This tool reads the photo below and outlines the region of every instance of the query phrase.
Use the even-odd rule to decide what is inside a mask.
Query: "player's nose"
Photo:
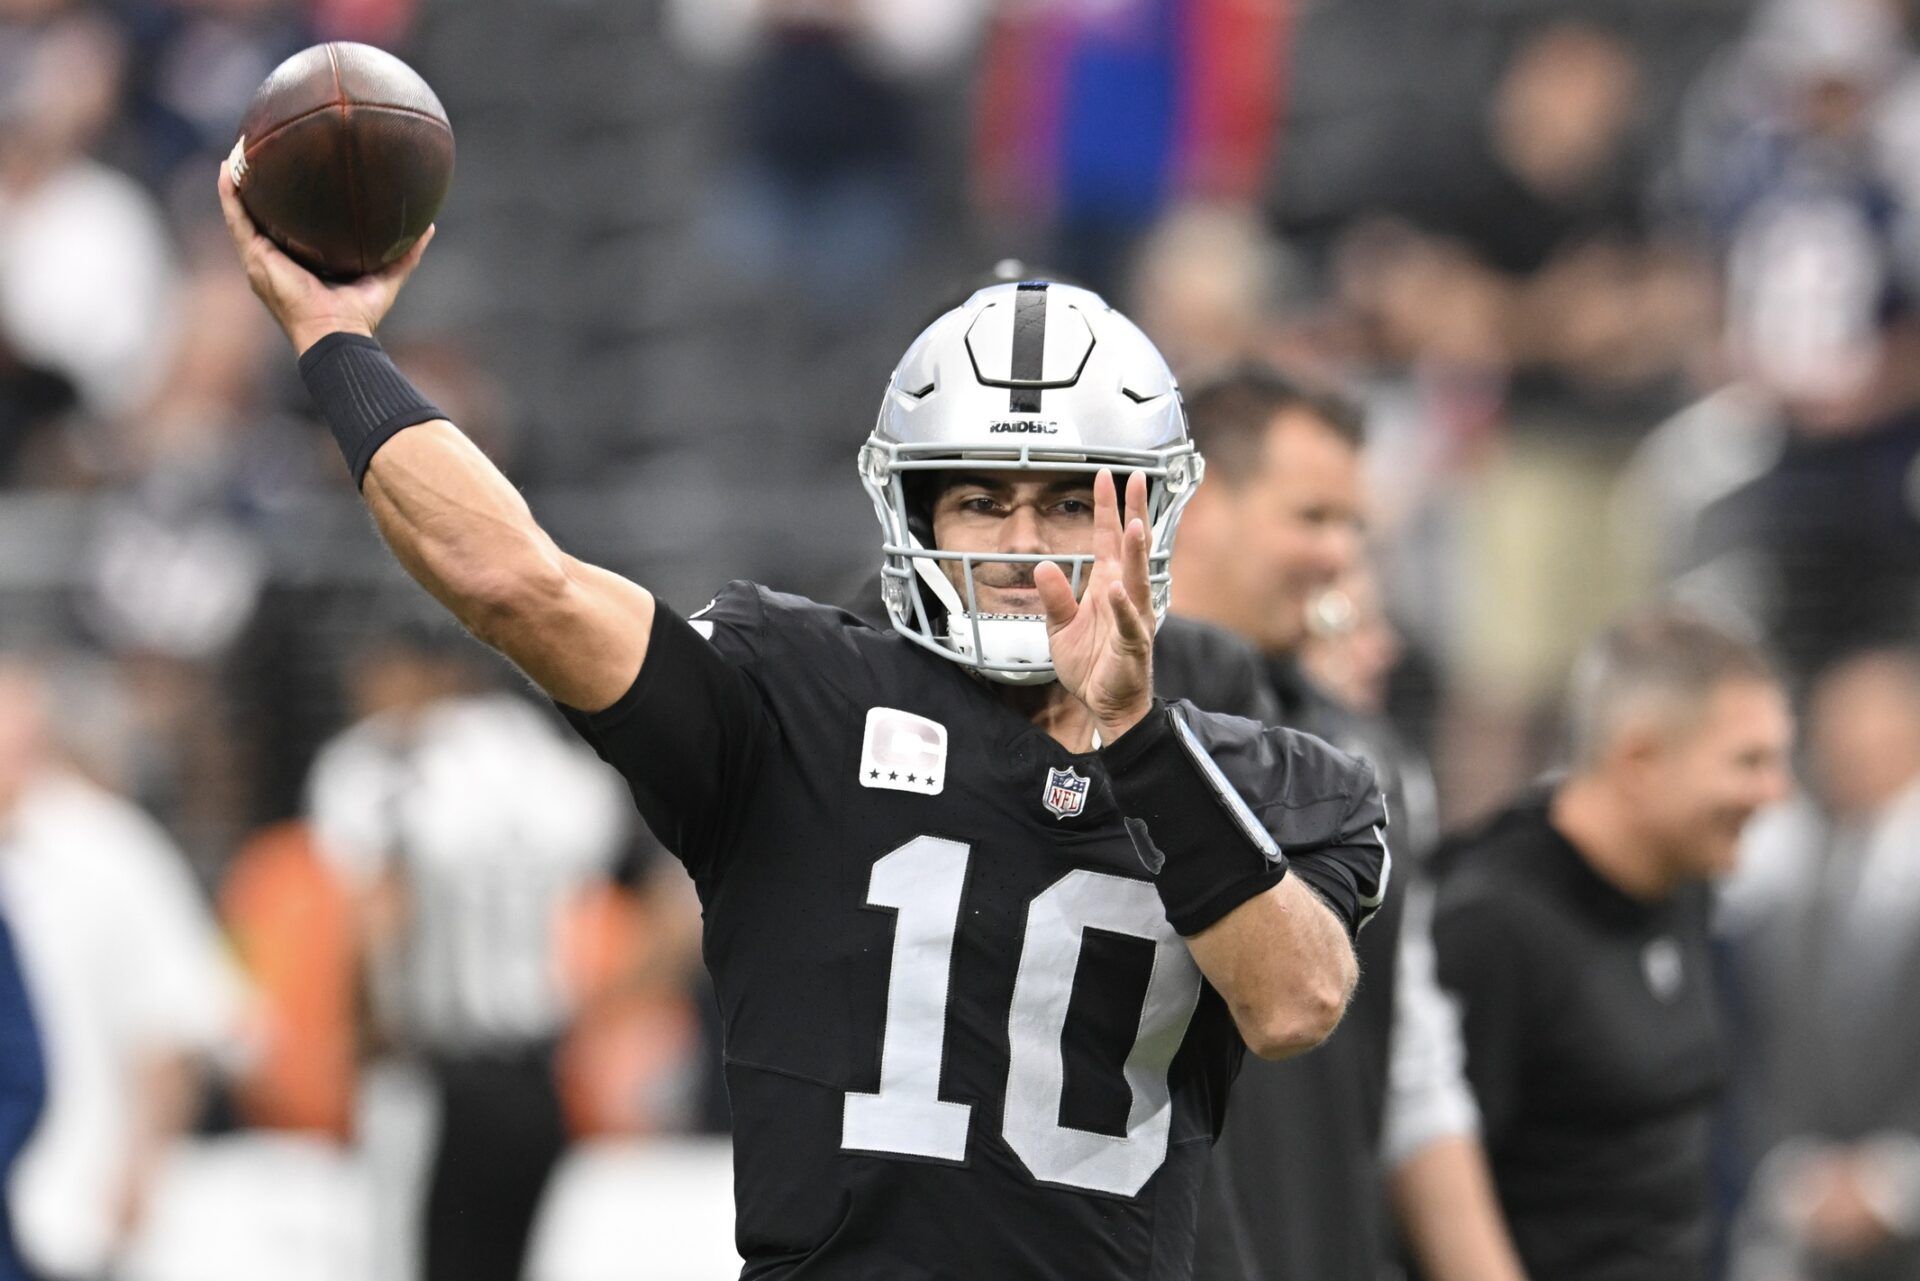
[[[1041,554],[1055,549],[1048,546],[1040,514],[1033,505],[1021,504],[1014,507],[1005,519],[1002,528],[1002,550],[1011,554]]]

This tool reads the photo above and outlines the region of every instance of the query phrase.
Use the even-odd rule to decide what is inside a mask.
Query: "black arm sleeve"
[[[1288,729],[1266,727],[1242,718],[1209,714],[1189,707],[1187,720],[1219,768],[1284,853],[1291,873],[1306,883],[1334,911],[1352,937],[1373,916],[1384,900],[1393,864],[1386,844],[1387,810],[1372,767],[1312,736]]]
[[[1101,753],[1107,776],[1138,850],[1151,870],[1170,924],[1185,937],[1200,933],[1249,899],[1280,882],[1287,872],[1287,858],[1186,724],[1181,709],[1157,701],[1148,717]]]
[[[758,765],[775,731],[755,683],[687,622],[663,603],[657,603],[646,658],[631,688],[611,706],[592,714],[561,705],[559,710],[596,752],[623,775],[648,826],[687,867],[703,893],[734,838]]]

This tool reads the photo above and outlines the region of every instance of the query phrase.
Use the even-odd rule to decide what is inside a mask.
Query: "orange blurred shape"
[[[264,1024],[261,1052],[236,1085],[236,1104],[247,1123],[264,1128],[318,1132],[344,1141],[351,1136],[355,1081],[355,964],[352,920],[347,894],[318,855],[306,824],[288,821],[262,830],[237,855],[219,897],[220,913],[242,964],[255,985]]]
[[[684,1080],[695,1041],[694,1016],[685,993],[675,985],[633,985],[626,980],[642,967],[650,931],[646,906],[633,892],[612,885],[583,895],[571,907],[561,938],[561,965],[582,1012],[563,1041],[558,1058],[559,1085],[570,1132],[578,1138],[647,1134],[674,1127],[678,1084]]]

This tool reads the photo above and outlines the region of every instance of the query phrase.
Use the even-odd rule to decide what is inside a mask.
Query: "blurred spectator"
[[[1907,477],[1920,453],[1920,320],[1913,308],[1917,266],[1910,247],[1916,174],[1887,168],[1896,155],[1879,136],[1889,86],[1914,73],[1896,14],[1879,0],[1810,5],[1803,0],[1779,0],[1763,10],[1748,43],[1700,93],[1694,106],[1687,172],[1727,259],[1725,385],[1657,430],[1626,475],[1624,528],[1637,530],[1654,565],[1689,595],[1741,612],[1768,631],[1795,677],[1803,679],[1863,640],[1907,630],[1920,615],[1920,496]]]
[[[1734,377],[1757,384],[1805,431],[1860,431],[1914,400],[1920,384],[1903,366],[1902,351],[1913,350],[1912,295],[1920,266],[1905,242],[1916,210],[1903,202],[1917,175],[1900,171],[1898,150],[1883,143],[1889,90],[1912,65],[1898,17],[1888,0],[1775,0],[1761,9],[1746,43],[1697,91],[1689,113],[1680,175],[1725,261],[1728,362]]]
[[[982,70],[976,165],[980,199],[990,213],[1041,224],[1050,230],[1044,256],[1071,276],[1114,296],[1133,244],[1167,208],[1183,197],[1248,204],[1261,194],[1270,170],[1285,79],[1290,7],[1275,0],[1041,0],[1000,6]]]
[[[1268,234],[1257,212],[1246,206],[1220,203],[1186,203],[1170,211],[1148,232],[1138,249],[1130,279],[1131,307],[1179,376],[1190,385],[1220,371],[1235,362],[1267,355],[1278,309],[1285,303],[1298,271],[1283,246]]]
[[[1748,645],[1692,615],[1657,609],[1610,628],[1584,655],[1573,684],[1573,771],[1543,791],[1532,792],[1442,852],[1434,930],[1441,982],[1462,1002],[1469,1077],[1479,1102],[1500,1198],[1529,1277],[1542,1281],[1695,1281],[1706,1275],[1713,1224],[1709,1200],[1710,1116],[1726,1072],[1709,951],[1706,883],[1732,872],[1742,829],[1754,813],[1784,794],[1790,720],[1785,698],[1762,658]]]
[[[1515,414],[1521,421],[1605,404],[1670,383],[1709,336],[1710,281],[1651,217],[1647,119],[1641,59],[1627,40],[1593,25],[1563,23],[1522,30],[1487,101],[1483,129],[1463,136],[1444,114],[1426,122],[1401,174],[1404,185],[1388,204],[1414,233],[1390,239],[1368,230],[1367,290],[1356,298],[1389,344],[1411,356],[1488,369],[1510,379]]]
[[[374,1045],[425,1061],[439,1093],[437,1137],[425,1210],[425,1275],[432,1281],[518,1281],[531,1223],[550,1172],[568,1143],[554,1056],[583,996],[569,981],[567,923],[585,898],[607,888],[632,842],[627,809],[619,784],[589,755],[563,741],[549,719],[513,694],[487,692],[477,679],[471,645],[462,634],[423,623],[395,626],[357,662],[351,680],[357,722],[321,750],[310,779],[310,809],[319,846],[347,891],[364,966]]]
[[[789,280],[817,320],[846,321],[871,311],[868,293],[894,277],[914,244],[926,146],[915,83],[951,65],[970,47],[978,23],[980,0],[673,0],[672,28],[689,51],[710,60],[742,62],[736,86],[740,165],[729,181],[715,228],[723,261],[762,280]]]
[[[89,5],[15,4],[11,13],[0,9],[0,340],[18,359],[69,380],[90,412],[111,414],[136,404],[153,384],[166,354],[172,271],[168,230],[152,198],[132,180],[90,158],[118,105],[126,53],[123,33]]]
[[[1756,825],[1743,856],[1746,864],[1725,905],[1752,1041],[1738,1060],[1744,1070],[1746,1140],[1761,1162],[1752,1187],[1735,1275],[1755,1281],[1891,1281],[1920,1274],[1920,1045],[1911,1034],[1920,984],[1920,656],[1906,648],[1868,651],[1826,671],[1813,692],[1809,717],[1810,791]]]
[[[211,1056],[237,1048],[241,994],[180,854],[144,814],[57,764],[49,740],[49,709],[32,670],[10,660],[0,667],[0,721],[10,741],[0,768],[5,840],[0,845],[0,883],[47,1048],[49,1090],[46,1114],[15,1172],[6,1202],[23,1252],[38,1275],[56,1279],[102,1277],[139,1224],[161,1160],[198,1115],[201,1072]]]
[[[1268,366],[1243,364],[1193,389],[1188,398],[1191,431],[1212,478],[1190,502],[1174,557],[1175,613],[1156,645],[1156,678],[1173,694],[1194,696],[1170,646],[1202,622],[1225,628],[1258,648],[1260,684],[1278,723],[1318,735],[1374,764],[1394,816],[1396,883],[1358,946],[1364,979],[1341,1026],[1316,1053],[1283,1064],[1249,1063],[1234,1086],[1233,1107],[1214,1158],[1202,1221],[1197,1276],[1369,1281],[1379,1275],[1391,1251],[1384,1210],[1389,1194],[1397,1225],[1428,1281],[1490,1281],[1521,1276],[1493,1197],[1470,1094],[1462,1074],[1459,1026],[1436,985],[1424,914],[1410,926],[1404,915],[1416,869],[1438,832],[1427,771],[1386,726],[1315,684],[1304,665],[1316,606],[1357,567],[1364,518],[1360,485],[1361,420],[1356,406],[1292,383]]]
[[[1497,793],[1472,775],[1484,769],[1503,791],[1536,750],[1528,738],[1584,637],[1630,600],[1638,586],[1605,525],[1614,472],[1637,434],[1684,402],[1715,349],[1713,271],[1654,199],[1654,176],[1664,158],[1649,55],[1592,15],[1510,25],[1496,46],[1505,51],[1469,119],[1438,109],[1407,125],[1404,159],[1380,215],[1355,219],[1333,234],[1331,287],[1344,315],[1327,336],[1371,383],[1392,448],[1381,451],[1390,527],[1410,534],[1381,561],[1421,642],[1446,651],[1458,678],[1448,700],[1447,730],[1476,751],[1441,750],[1452,812],[1482,813]]]
[[[404,33],[405,21],[382,21],[376,11],[410,7],[390,0],[122,0],[115,6],[128,43],[126,99],[121,122],[108,142],[107,154],[159,194],[182,227],[213,217],[204,196],[216,162],[233,144],[237,124],[257,87],[277,64],[318,37],[332,39],[358,39],[384,44]]]

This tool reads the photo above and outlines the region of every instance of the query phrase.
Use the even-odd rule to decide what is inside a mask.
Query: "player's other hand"
[[[1094,483],[1094,560],[1084,590],[1076,601],[1069,577],[1052,561],[1038,565],[1034,579],[1046,614],[1050,649],[1059,681],[1092,711],[1103,742],[1112,743],[1150,712],[1153,692],[1151,666],[1155,620],[1152,607],[1146,532],[1147,486],[1144,474],[1133,472],[1127,485],[1126,510],[1131,516],[1124,527],[1112,472],[1102,468]]]
[[[339,284],[328,284],[290,258],[257,229],[240,201],[233,179],[231,155],[220,167],[218,189],[225,220],[247,273],[249,283],[287,335],[297,355],[329,333],[342,331],[371,335],[393,305],[400,290],[418,264],[435,233],[431,226],[406,255],[378,272]]]

